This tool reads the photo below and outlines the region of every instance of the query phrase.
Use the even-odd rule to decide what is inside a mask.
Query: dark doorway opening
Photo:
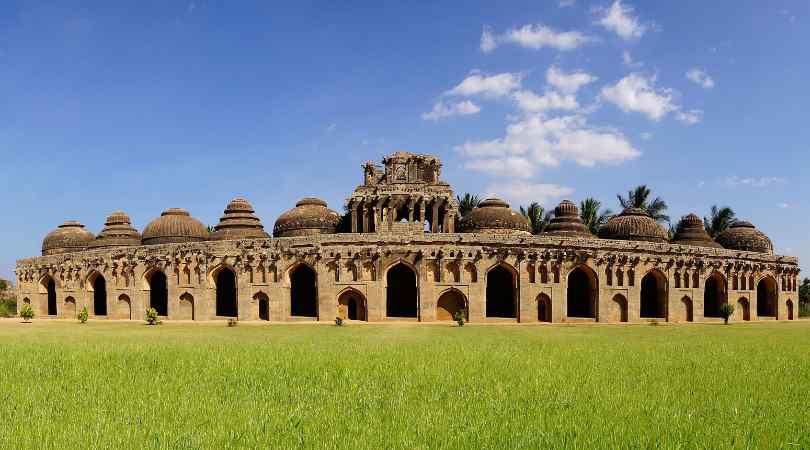
[[[150,278],[150,307],[155,309],[159,316],[168,316],[168,300],[167,279],[165,275],[162,271],[155,271]]]
[[[227,317],[238,317],[238,311],[236,277],[234,272],[228,268],[223,268],[216,274],[216,316]]]
[[[721,305],[727,303],[727,293],[725,283],[725,279],[719,273],[715,273],[710,277],[708,278],[705,284],[704,297],[704,317],[716,318],[720,317],[720,309]]]
[[[94,309],[94,314],[97,316],[107,316],[107,301],[106,282],[103,276],[97,275],[93,282],[93,286],[94,294],[93,292],[94,301],[93,305]]]
[[[310,317],[314,318],[318,317],[317,292],[317,276],[313,269],[304,264],[300,264],[290,273],[291,289],[291,316],[300,317]]]
[[[417,278],[415,272],[405,264],[399,263],[392,267],[387,273],[386,312],[386,317],[418,318],[418,313]]]
[[[650,272],[642,279],[641,294],[640,317],[645,318],[666,318],[667,295],[665,278],[657,273]]]
[[[487,276],[486,295],[486,317],[505,318],[516,318],[516,301],[514,276],[512,272],[504,267],[500,266],[496,266],[488,272]]]
[[[757,285],[757,315],[765,317],[777,317],[777,288],[775,280],[769,277],[765,277]]]
[[[571,272],[568,278],[567,295],[567,313],[568,317],[577,318],[596,318],[596,286],[595,277],[586,272],[583,268],[579,267]]]
[[[56,295],[55,282],[52,278],[48,278],[46,283],[47,297],[47,315],[57,315],[57,304]]]

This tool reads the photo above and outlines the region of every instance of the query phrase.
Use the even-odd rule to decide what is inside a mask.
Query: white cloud
[[[421,115],[422,119],[437,121],[443,118],[455,116],[461,116],[477,114],[481,111],[480,107],[474,103],[468,100],[448,104],[441,100],[439,100],[434,105],[431,111]]]
[[[456,148],[460,153],[473,161],[467,167],[497,175],[508,175],[525,178],[532,176],[535,170],[541,166],[557,167],[562,161],[571,161],[583,166],[592,166],[598,163],[616,163],[638,157],[641,153],[629,143],[621,132],[611,129],[602,129],[590,126],[584,116],[574,115],[546,119],[540,113],[524,117],[508,125],[504,138],[487,141],[468,142]],[[504,168],[508,161],[512,170]],[[519,170],[514,168],[519,165]]]
[[[633,68],[638,68],[644,65],[642,64],[644,63],[640,62],[634,61],[631,54],[628,50],[624,50],[622,54],[622,59],[625,66]]]
[[[633,7],[629,6],[623,5],[620,0],[616,0],[609,8],[602,10],[603,15],[596,23],[608,30],[614,32],[625,40],[636,39],[641,37],[647,31],[648,26],[644,24],[635,16]]]
[[[597,77],[583,71],[565,72],[558,69],[552,65],[547,69],[546,76],[547,82],[564,93],[575,94],[581,87],[597,80]]]
[[[778,177],[750,177],[728,176],[723,181],[724,184],[729,187],[740,187],[738,186],[764,188],[776,184],[780,184],[784,182],[784,178]]]
[[[558,2],[558,6],[561,8],[571,7],[575,5],[575,0],[559,0]]]
[[[652,120],[658,121],[669,113],[678,110],[679,106],[674,103],[671,89],[658,89],[655,85],[655,77],[647,78],[637,73],[632,73],[611,86],[607,86],[602,89],[600,98],[614,104],[625,112],[638,112],[644,114]]]
[[[529,24],[519,28],[508,30],[501,34],[495,34],[488,28],[484,28],[479,46],[482,52],[487,53],[493,51],[501,44],[511,44],[530,49],[539,49],[548,47],[563,51],[576,49],[594,39],[578,31],[557,31],[547,26],[540,24],[533,25]]]
[[[715,83],[713,79],[704,71],[697,68],[693,68],[686,72],[686,78],[695,83],[699,85],[705,89],[710,89],[714,87]]]
[[[489,197],[500,197],[509,201],[513,209],[518,209],[520,205],[536,201],[541,204],[547,204],[552,201],[570,195],[575,191],[571,188],[553,184],[539,184],[516,181],[514,182],[498,183],[487,186],[487,192]]]
[[[703,111],[698,109],[692,109],[687,111],[677,111],[675,114],[676,119],[688,125],[693,125],[698,123],[702,121],[703,115]]]
[[[513,91],[520,88],[523,77],[521,73],[503,73],[490,76],[477,72],[473,72],[458,85],[444,94],[448,95],[469,96],[480,95],[492,97],[501,97],[507,95]]]
[[[562,95],[554,91],[548,91],[541,96],[531,91],[525,90],[516,92],[512,95],[518,106],[523,112],[534,113],[538,113],[550,110],[576,110],[579,106],[574,95]]]

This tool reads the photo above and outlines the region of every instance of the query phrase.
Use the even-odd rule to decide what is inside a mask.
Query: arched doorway
[[[727,289],[725,277],[718,272],[714,272],[705,282],[704,299],[704,317],[711,318],[720,318],[720,306],[727,303]]]
[[[259,320],[266,321],[270,321],[270,312],[269,299],[267,295],[261,292],[259,292],[253,297],[258,306],[258,310]]]
[[[107,298],[106,281],[102,275],[97,272],[92,279],[93,297],[93,314],[96,316],[107,316]]]
[[[794,320],[794,306],[792,300],[787,300],[786,304],[787,314],[787,319],[790,320]]]
[[[552,305],[550,297],[545,294],[540,294],[537,299],[538,309],[538,322],[552,322]]]
[[[640,318],[654,318],[665,319],[667,316],[667,282],[666,278],[660,271],[652,270],[643,277],[641,285],[641,295]]]
[[[215,278],[216,290],[216,316],[223,317],[238,317],[237,291],[236,274],[228,267],[222,267],[216,274]]]
[[[67,297],[64,302],[63,318],[70,318],[72,319],[77,317],[76,302],[73,297]]]
[[[387,286],[386,293],[386,317],[392,317],[417,318],[418,301],[417,280],[416,274],[410,267],[403,263],[398,263],[388,270],[386,277]]]
[[[684,313],[684,320],[688,322],[693,322],[693,303],[690,297],[684,296],[681,300],[682,305]]]
[[[486,316],[498,318],[516,318],[517,303],[516,288],[516,277],[514,272],[501,265],[493,267],[487,274],[486,283]]]
[[[626,298],[621,294],[616,294],[613,298],[611,316],[611,322],[628,322],[628,307]]]
[[[115,317],[119,319],[128,320],[132,320],[131,311],[131,303],[130,299],[127,295],[123,294],[119,296],[116,307],[116,312]]]
[[[45,289],[46,295],[46,299],[47,303],[46,305],[47,315],[52,316],[57,315],[57,302],[56,293],[55,282],[53,278],[48,276],[42,280],[42,284]]]
[[[465,320],[467,319],[466,308],[466,298],[462,293],[454,289],[451,289],[440,296],[437,302],[436,313],[436,320],[441,321],[454,321],[457,314],[462,313]]]
[[[743,321],[750,321],[750,304],[747,298],[740,298],[737,303],[736,311],[739,316]]]
[[[178,320],[195,320],[195,306],[194,297],[189,293],[185,293],[179,297],[177,317]]]
[[[577,267],[568,275],[567,290],[567,316],[574,318],[588,318],[597,319],[597,313],[598,289],[596,274],[588,268],[582,267]]]
[[[159,316],[168,316],[168,298],[167,279],[165,274],[161,270],[157,270],[149,276],[150,296],[150,307],[155,309]]]
[[[305,264],[299,264],[290,272],[291,296],[290,314],[294,317],[303,317],[318,318],[317,290],[317,276],[314,270]]]
[[[338,299],[338,316],[345,320],[358,320],[363,321],[367,320],[365,302],[364,296],[359,292],[353,289],[348,289],[341,294]]]
[[[771,277],[764,277],[757,285],[757,315],[760,317],[776,317],[777,315],[778,295],[776,281]]]

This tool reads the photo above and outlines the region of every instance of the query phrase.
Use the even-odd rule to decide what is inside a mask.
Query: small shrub
[[[227,321],[227,326],[230,327],[236,327],[238,324],[238,320],[235,318],[229,318]]]
[[[153,308],[148,308],[146,311],[146,315],[145,319],[148,325],[156,325],[160,324],[160,322],[158,316],[158,312]]]
[[[724,320],[724,324],[728,325],[728,321],[731,316],[734,312],[735,308],[733,304],[725,303],[720,306],[720,311],[719,311],[721,316]]]
[[[466,311],[462,309],[453,314],[453,319],[455,320],[459,327],[463,327],[465,324],[465,319],[464,319]]]
[[[14,297],[10,298],[0,299],[0,317],[9,318],[17,316],[17,303]]]
[[[650,326],[657,326],[659,325],[659,321],[656,319],[652,319],[649,323]]]
[[[88,315],[88,310],[86,306],[84,306],[78,314],[77,317],[80,323],[83,324],[87,322],[89,314]]]
[[[26,304],[21,308],[20,313],[20,317],[24,319],[24,323],[30,323],[31,320],[34,316],[34,312],[30,305]]]
[[[344,322],[344,321],[341,317],[337,316],[335,318],[335,325],[338,326],[343,326]]]

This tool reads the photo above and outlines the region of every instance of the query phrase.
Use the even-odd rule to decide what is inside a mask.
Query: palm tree
[[[596,235],[601,227],[611,218],[613,214],[611,210],[607,209],[600,211],[601,207],[601,202],[591,197],[584,199],[580,204],[580,216],[582,221],[588,228],[592,234]]]
[[[472,195],[469,193],[465,193],[463,197],[457,196],[459,217],[464,217],[468,213],[478,206],[480,202],[480,198],[476,195]]]
[[[551,211],[546,212],[543,207],[536,202],[531,202],[528,207],[520,206],[520,213],[528,219],[532,234],[538,234],[544,231],[553,216],[553,212]]]
[[[623,209],[632,208],[638,208],[643,210],[659,223],[670,222],[670,217],[664,213],[668,207],[665,201],[659,197],[649,202],[651,191],[646,185],[641,185],[630,191],[629,190],[626,198],[617,193],[617,197]]]
[[[714,240],[719,234],[727,229],[737,221],[734,211],[729,207],[719,207],[715,204],[711,209],[709,217],[704,217],[704,226],[707,232]]]

